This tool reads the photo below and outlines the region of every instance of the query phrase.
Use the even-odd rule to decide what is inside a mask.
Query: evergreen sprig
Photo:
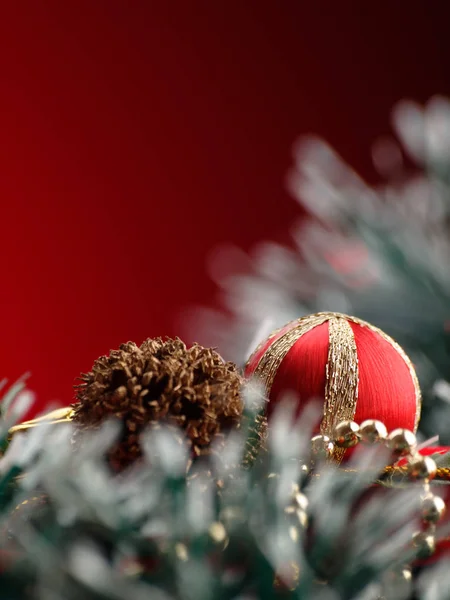
[[[420,431],[425,440],[439,434],[441,445],[450,445],[450,388],[441,383],[450,379],[450,100],[436,96],[423,108],[412,102],[402,102],[393,110],[393,127],[401,143],[387,136],[374,146],[374,162],[380,173],[380,185],[373,187],[364,182],[336,153],[326,142],[315,138],[300,141],[294,149],[294,165],[288,176],[289,189],[308,216],[292,224],[292,243],[290,247],[268,242],[258,245],[247,257],[233,249],[229,263],[234,265],[241,260],[240,270],[232,273],[217,268],[217,282],[223,293],[224,312],[200,311],[195,326],[203,329],[203,342],[219,344],[226,355],[243,364],[257,341],[266,337],[270,331],[304,315],[324,311],[334,311],[353,315],[374,324],[398,341],[415,364],[424,397]],[[222,265],[226,263],[227,253],[219,254]]]
[[[116,422],[106,421],[99,430],[86,432],[82,444],[71,445],[74,424],[44,425],[14,436],[0,463],[0,525],[1,529],[0,580],[1,598],[28,599],[96,599],[218,600],[293,598],[297,599],[372,598],[411,598],[411,582],[401,575],[404,564],[414,558],[410,537],[417,525],[418,489],[371,488],[374,466],[384,464],[376,453],[358,460],[356,475],[325,465],[317,465],[314,472],[308,471],[311,414],[306,414],[294,431],[288,404],[275,415],[265,452],[257,454],[251,466],[244,461],[261,408],[261,394],[250,387],[246,393],[245,424],[231,433],[221,453],[214,453],[190,468],[188,440],[181,444],[181,433],[163,429],[148,431],[141,440],[143,459],[125,472],[112,472],[106,457],[120,432]],[[432,589],[421,576],[416,584]],[[371,476],[361,461],[371,461]]]

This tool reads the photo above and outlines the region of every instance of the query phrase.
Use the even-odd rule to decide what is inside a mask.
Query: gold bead
[[[393,575],[395,579],[402,581],[409,582],[412,580],[412,572],[411,567],[407,566],[402,566],[402,567],[393,571]]]
[[[418,532],[413,535],[413,544],[418,550],[418,558],[428,558],[434,553],[436,548],[436,544],[434,536],[429,533],[425,531],[426,532]]]
[[[437,467],[435,461],[431,457],[427,456],[416,455],[409,460],[408,465],[408,474],[412,480],[427,479],[433,479],[436,474]]]
[[[308,524],[308,519],[306,511],[308,506],[308,500],[305,495],[298,491],[294,491],[291,504],[285,508],[285,513],[292,518],[293,518],[295,525],[299,524],[302,528],[306,528]]]
[[[412,586],[412,569],[407,565],[395,568],[384,573],[381,578],[382,588],[383,592],[380,597],[384,599],[406,600],[411,598]]]
[[[400,578],[405,581],[411,581],[412,579],[412,571],[410,567],[408,566],[404,566],[400,571],[398,574],[399,578]]]
[[[176,543],[178,544],[175,544],[175,553],[177,557],[179,560],[184,562],[188,560],[189,556],[187,548],[184,544],[180,543]]]
[[[359,440],[359,428],[358,424],[353,421],[347,420],[339,423],[334,429],[333,434],[333,438],[335,445],[341,448],[349,448],[354,446],[358,444]]]
[[[388,447],[392,452],[398,456],[402,456],[406,455],[410,453],[415,449],[416,445],[416,437],[414,433],[406,429],[399,428],[394,430],[388,435],[387,442]]]
[[[305,528],[308,526],[308,517],[306,512],[291,505],[286,508],[284,512],[295,526],[300,525],[300,527]]]
[[[309,520],[308,522],[308,517],[307,513],[301,510],[298,510],[297,512],[297,516],[299,523],[300,526],[304,529],[306,529],[308,526]]]
[[[308,465],[304,464],[302,464],[300,468],[300,475],[304,477],[304,476],[308,475],[310,471],[310,467]]]
[[[330,456],[334,449],[334,445],[328,436],[322,435],[315,435],[311,440],[311,451],[313,459],[318,460],[324,460]]]
[[[289,529],[289,536],[293,542],[298,542],[299,538],[299,532],[297,527],[291,526]]]
[[[441,519],[444,514],[446,510],[446,505],[444,501],[441,497],[430,494],[423,499],[422,504],[422,517],[424,521],[431,523],[437,523]]]
[[[226,530],[223,524],[219,522],[213,522],[210,526],[208,532],[211,539],[214,544],[221,547],[224,550],[227,546],[229,541]]]
[[[385,426],[381,421],[369,419],[361,423],[359,431],[360,437],[361,442],[368,444],[373,444],[378,443],[386,439],[388,434],[387,430]]]
[[[304,511],[307,509],[308,505],[308,499],[304,494],[300,493],[296,493],[294,496],[294,502],[296,506],[300,510]]]

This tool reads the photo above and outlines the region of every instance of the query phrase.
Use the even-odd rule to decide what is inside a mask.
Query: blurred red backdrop
[[[29,369],[40,406],[50,401],[71,402],[73,379],[99,356],[124,341],[159,335],[176,335],[176,316],[186,305],[214,302],[214,289],[203,266],[208,252],[216,244],[229,240],[247,248],[260,238],[278,236],[297,212],[297,206],[283,191],[283,176],[290,163],[290,146],[298,135],[312,131],[326,137],[356,166],[369,175],[369,146],[376,136],[387,131],[391,105],[406,95],[422,101],[435,92],[450,93],[446,3],[432,6],[426,2],[394,3],[374,3],[375,8],[356,2],[266,2],[256,0],[169,2],[102,0],[53,1],[3,3],[0,16],[0,93],[1,295],[1,374],[12,379]]]

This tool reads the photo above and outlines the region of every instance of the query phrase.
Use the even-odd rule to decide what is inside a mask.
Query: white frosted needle
[[[265,318],[257,330],[256,334],[254,335],[246,353],[246,358],[249,358],[254,351],[257,346],[270,334],[273,328],[274,322],[272,318]]]
[[[418,444],[417,450],[419,450],[435,445],[439,442],[439,436],[437,435],[423,442],[419,445]]]

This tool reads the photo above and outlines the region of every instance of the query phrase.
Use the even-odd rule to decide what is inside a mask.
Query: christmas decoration
[[[147,339],[139,348],[133,343],[123,344],[118,351],[111,352],[109,356],[99,358],[95,363],[91,372],[82,376],[82,383],[78,386],[77,403],[73,405],[73,420],[78,426],[77,430],[96,427],[107,417],[118,417],[124,425],[124,432],[117,448],[110,457],[117,467],[127,466],[140,455],[139,435],[146,426],[165,421],[185,431],[195,457],[205,454],[219,434],[225,432],[239,423],[243,408],[240,394],[241,380],[236,367],[231,362],[225,363],[216,351],[200,347],[196,344],[189,348],[180,340]]]
[[[319,428],[320,433],[312,438],[313,465],[316,460],[331,459],[337,463],[349,458],[349,449],[357,446],[359,442],[372,443],[385,441],[391,453],[394,464],[403,457],[408,456],[407,465],[387,466],[383,472],[392,482],[395,478],[425,481],[425,499],[430,493],[429,482],[437,475],[437,467],[432,458],[418,454],[415,434],[419,423],[421,402],[421,393],[413,365],[399,345],[382,331],[361,320],[337,313],[319,313],[298,319],[279,329],[259,345],[247,362],[246,375],[262,382],[268,399],[268,417],[275,410],[280,401],[290,392],[295,394],[298,416],[313,400],[322,399],[323,413]],[[433,554],[436,548],[432,523],[428,532],[416,532],[415,541],[420,548],[422,558]],[[448,480],[448,472],[439,471],[439,479]],[[380,475],[380,483],[386,478]]]
[[[1,405],[0,442],[4,453],[0,461],[0,583],[4,598],[98,599],[215,600],[262,599],[445,600],[450,582],[448,567],[440,551],[450,540],[450,527],[444,518],[450,480],[449,448],[423,447],[424,435],[448,434],[449,413],[445,383],[433,384],[448,373],[446,322],[450,292],[445,218],[448,213],[448,137],[441,123],[447,109],[437,100],[422,113],[405,105],[395,121],[411,155],[426,165],[427,175],[413,185],[396,170],[395,185],[374,191],[340,163],[330,149],[316,140],[301,148],[292,182],[295,194],[306,198],[314,218],[294,236],[301,252],[268,245],[253,260],[257,275],[225,281],[229,308],[235,310],[235,321],[224,321],[234,349],[230,357],[244,365],[256,328],[259,340],[267,337],[266,325],[283,327],[251,357],[246,371],[264,386],[243,385],[235,365],[224,363],[215,352],[194,346],[192,353],[179,341],[128,344],[97,361],[77,392],[79,404],[26,424],[11,427],[20,417],[20,394],[9,406]],[[394,341],[362,318],[390,333],[407,350],[426,390],[424,418],[418,425],[420,397],[412,363]],[[317,428],[305,402],[319,397],[323,416]],[[342,310],[359,318],[335,312],[310,316],[283,328],[285,322],[322,310]],[[293,390],[298,401],[296,415],[287,401]],[[264,431],[268,412],[269,435]]]
[[[73,453],[70,442],[77,424],[67,421],[56,426],[50,423],[17,432],[0,463],[0,527],[8,534],[0,536],[0,581],[5,597],[34,600],[42,597],[99,599],[146,598],[211,600],[218,597],[230,600],[250,596],[270,600],[280,598],[382,598],[402,600],[434,590],[437,576],[444,590],[448,585],[448,574],[434,566],[417,575],[408,565],[418,556],[430,553],[440,535],[439,520],[445,508],[436,492],[427,491],[422,501],[412,470],[393,487],[368,488],[378,472],[383,472],[384,458],[375,453],[398,435],[382,436],[378,444],[368,446],[371,470],[367,471],[367,459],[358,458],[349,470],[316,461],[312,472],[304,466],[309,462],[308,423],[294,431],[283,410],[272,416],[272,432],[264,459],[249,470],[242,467],[242,460],[227,461],[226,456],[244,456],[252,426],[238,428],[223,444],[221,457],[211,452],[189,475],[187,467],[191,459],[191,441],[181,429],[176,437],[165,426],[142,434],[142,460],[134,463],[132,471],[117,473],[107,468],[107,457],[117,431],[110,421],[85,432],[84,444]],[[336,444],[343,431],[356,433],[360,446],[365,433],[384,432],[383,424],[374,421],[360,426],[338,423],[331,441]],[[256,423],[261,407],[260,391],[249,386],[242,397],[248,419]],[[409,466],[416,459],[415,449],[406,459]],[[425,476],[420,487],[429,485]],[[1,427],[5,439],[8,427]],[[419,531],[422,519],[426,529]]]
[[[363,421],[360,427],[355,421],[343,421],[337,424],[332,431],[331,438],[326,438],[333,447],[344,448],[354,447],[360,442],[368,444],[383,443],[390,452],[394,461],[397,462],[400,457],[405,457],[404,465],[392,468],[386,467],[380,477],[379,482],[383,482],[383,475],[389,475],[391,482],[397,479],[404,481],[405,477],[409,478],[411,482],[423,481],[423,492],[421,496],[422,508],[421,513],[426,529],[413,534],[413,543],[419,550],[418,558],[427,558],[436,552],[436,542],[435,538],[436,524],[443,516],[446,510],[446,505],[442,498],[431,493],[430,483],[438,474],[438,469],[434,460],[428,456],[422,456],[417,450],[416,438],[413,432],[406,429],[396,429],[385,436],[386,428],[384,424],[376,420]],[[367,437],[368,432],[382,432],[383,436]],[[315,436],[312,441],[313,452],[319,436]]]
[[[214,442],[215,451],[219,451],[218,443],[225,433],[240,424],[243,408],[241,393],[242,380],[235,365],[224,361],[215,350],[204,348],[196,344],[189,348],[180,340],[147,339],[140,347],[131,342],[122,345],[107,356],[103,356],[96,360],[90,372],[81,376],[81,382],[76,388],[76,403],[69,407],[12,428],[11,434],[48,422],[55,424],[71,421],[75,424],[74,441],[82,438],[85,431],[97,428],[108,419],[118,420],[123,428],[119,442],[110,452],[110,464],[117,469],[124,469],[141,456],[140,435],[150,425],[170,424],[185,432],[190,444],[193,459],[209,452]]]
[[[20,423],[10,428],[9,433],[10,440],[15,433],[48,424],[56,425],[69,422],[72,420],[73,410],[71,407],[64,407],[47,412],[42,416],[31,420]]]
[[[417,430],[420,415],[421,395],[417,378],[412,364],[399,345],[382,331],[363,321],[337,313],[320,313],[301,318],[281,328],[262,343],[249,359],[245,371],[247,377],[254,376],[263,383],[268,400],[268,416],[281,398],[289,392],[294,392],[298,402],[298,414],[311,400],[323,399],[323,416],[320,426],[320,433],[330,438],[339,422],[343,430],[338,436],[332,454],[335,460],[342,460],[345,450],[358,442],[358,437],[351,429],[353,420],[360,423],[369,419],[376,419],[391,431],[400,428]],[[379,435],[383,426],[375,425]]]
[[[324,141],[314,137],[300,140],[294,147],[294,163],[288,177],[289,190],[302,209],[302,217],[292,225],[292,244],[285,246],[267,241],[256,246],[248,256],[234,249],[217,252],[211,270],[222,293],[225,311],[200,310],[195,325],[197,337],[203,328],[202,341],[220,345],[222,353],[244,365],[256,339],[264,339],[270,331],[303,315],[330,310],[352,314],[382,329],[402,346],[415,365],[423,395],[423,403],[419,437],[428,438],[438,435],[442,444],[450,444],[450,429],[448,425],[450,327],[450,271],[448,267],[450,252],[449,222],[450,206],[450,155],[449,151],[450,103],[447,98],[433,97],[423,108],[411,101],[402,101],[394,108],[392,122],[400,143],[391,136],[385,136],[376,141],[373,150],[374,164],[379,174],[380,185],[370,186]],[[225,268],[229,265],[239,265],[238,269]]]

